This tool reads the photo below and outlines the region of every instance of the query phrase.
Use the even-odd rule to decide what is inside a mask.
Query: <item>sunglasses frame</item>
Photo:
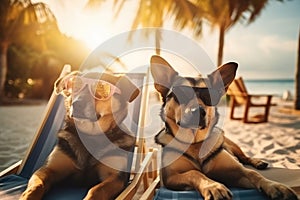
[[[179,86],[175,86],[171,87],[171,88],[166,96],[168,97],[168,96],[172,95],[174,96],[177,103],[182,104],[187,104],[188,102],[189,101],[196,96],[198,98],[202,100],[205,105],[210,106],[214,106],[218,104],[220,99],[222,95],[222,90],[218,90],[213,88],[206,88],[194,87],[181,85]],[[179,100],[179,97],[182,97],[186,98],[184,100],[181,98],[181,100]],[[209,99],[208,99],[204,97],[209,97]],[[205,91],[205,94],[203,94],[204,92],[202,91]],[[190,90],[193,90],[191,93]],[[189,95],[186,94],[189,93]]]
[[[65,88],[67,89],[68,93],[72,93],[72,95],[76,95],[77,94],[85,88],[85,86],[88,86],[88,89],[93,98],[97,100],[104,101],[108,99],[116,93],[119,94],[121,94],[121,90],[119,88],[112,84],[106,81],[98,79],[87,78],[85,77],[79,76],[73,75],[75,76],[71,76],[66,80],[65,81]],[[110,89],[110,93],[107,97],[103,98],[99,98],[95,95],[96,89],[94,92],[92,88],[96,83],[96,85],[99,83],[104,83],[109,85],[111,90]],[[73,86],[71,86],[71,90],[73,92],[69,92],[70,88],[70,86],[67,84],[73,81],[72,78],[80,79],[82,82],[83,83],[80,89],[76,90],[77,91],[73,90]]]

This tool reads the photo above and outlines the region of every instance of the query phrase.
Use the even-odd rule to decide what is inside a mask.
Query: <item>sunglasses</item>
[[[72,76],[66,80],[65,83],[65,87],[68,93],[71,94],[75,95],[82,91],[85,86],[88,86],[88,88],[92,96],[97,100],[106,100],[110,98],[113,94],[118,93],[116,94],[121,94],[121,92],[119,88],[112,84],[108,82],[101,80],[94,79],[77,76]]]
[[[196,97],[202,100],[205,105],[210,106],[214,106],[218,104],[220,99],[222,95],[222,91],[210,88],[204,88],[185,86],[173,86],[170,90],[167,96],[167,97],[171,95],[172,95],[177,103],[182,104],[188,104],[189,101]]]

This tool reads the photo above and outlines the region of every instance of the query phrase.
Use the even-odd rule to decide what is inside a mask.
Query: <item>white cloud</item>
[[[297,41],[295,40],[285,39],[280,37],[276,35],[267,35],[269,36],[264,36],[258,40],[258,46],[265,54],[269,55],[273,52],[276,51],[291,52],[295,52],[295,51],[297,48]]]

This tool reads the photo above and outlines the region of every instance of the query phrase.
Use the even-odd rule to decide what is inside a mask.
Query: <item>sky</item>
[[[270,0],[269,3],[255,22],[248,25],[238,23],[226,33],[223,62],[234,61],[239,63],[238,75],[242,76],[246,79],[293,79],[295,76],[295,71],[297,60],[297,49],[300,26],[300,0],[290,0],[283,3]],[[85,41],[88,47],[92,49],[96,47],[116,35],[125,31],[129,31],[136,11],[136,1],[129,1],[118,17],[114,17],[115,10],[110,3],[104,3],[98,11],[94,12],[88,12],[83,9],[86,2],[81,0],[38,0],[47,3],[56,17],[61,31],[67,35]],[[186,29],[182,33],[196,42],[205,50],[214,65],[217,59],[218,39],[218,35],[217,30],[212,30],[207,25],[204,29],[202,38],[193,38],[191,33]],[[165,28],[175,30],[173,27],[167,24]]]

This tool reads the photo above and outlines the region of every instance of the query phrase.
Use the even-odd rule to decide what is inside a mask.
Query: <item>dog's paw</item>
[[[260,161],[256,163],[255,167],[260,170],[265,169],[268,167],[268,163],[260,160]]]
[[[230,190],[227,187],[220,183],[214,182],[212,183],[205,185],[207,186],[202,187],[200,191],[204,199],[207,200],[213,199],[216,200],[228,200],[232,199],[232,194]]]
[[[298,200],[298,198],[296,194],[289,188],[281,184],[277,183],[272,183],[270,186],[265,189],[264,190],[264,191],[270,199],[275,200]]]

